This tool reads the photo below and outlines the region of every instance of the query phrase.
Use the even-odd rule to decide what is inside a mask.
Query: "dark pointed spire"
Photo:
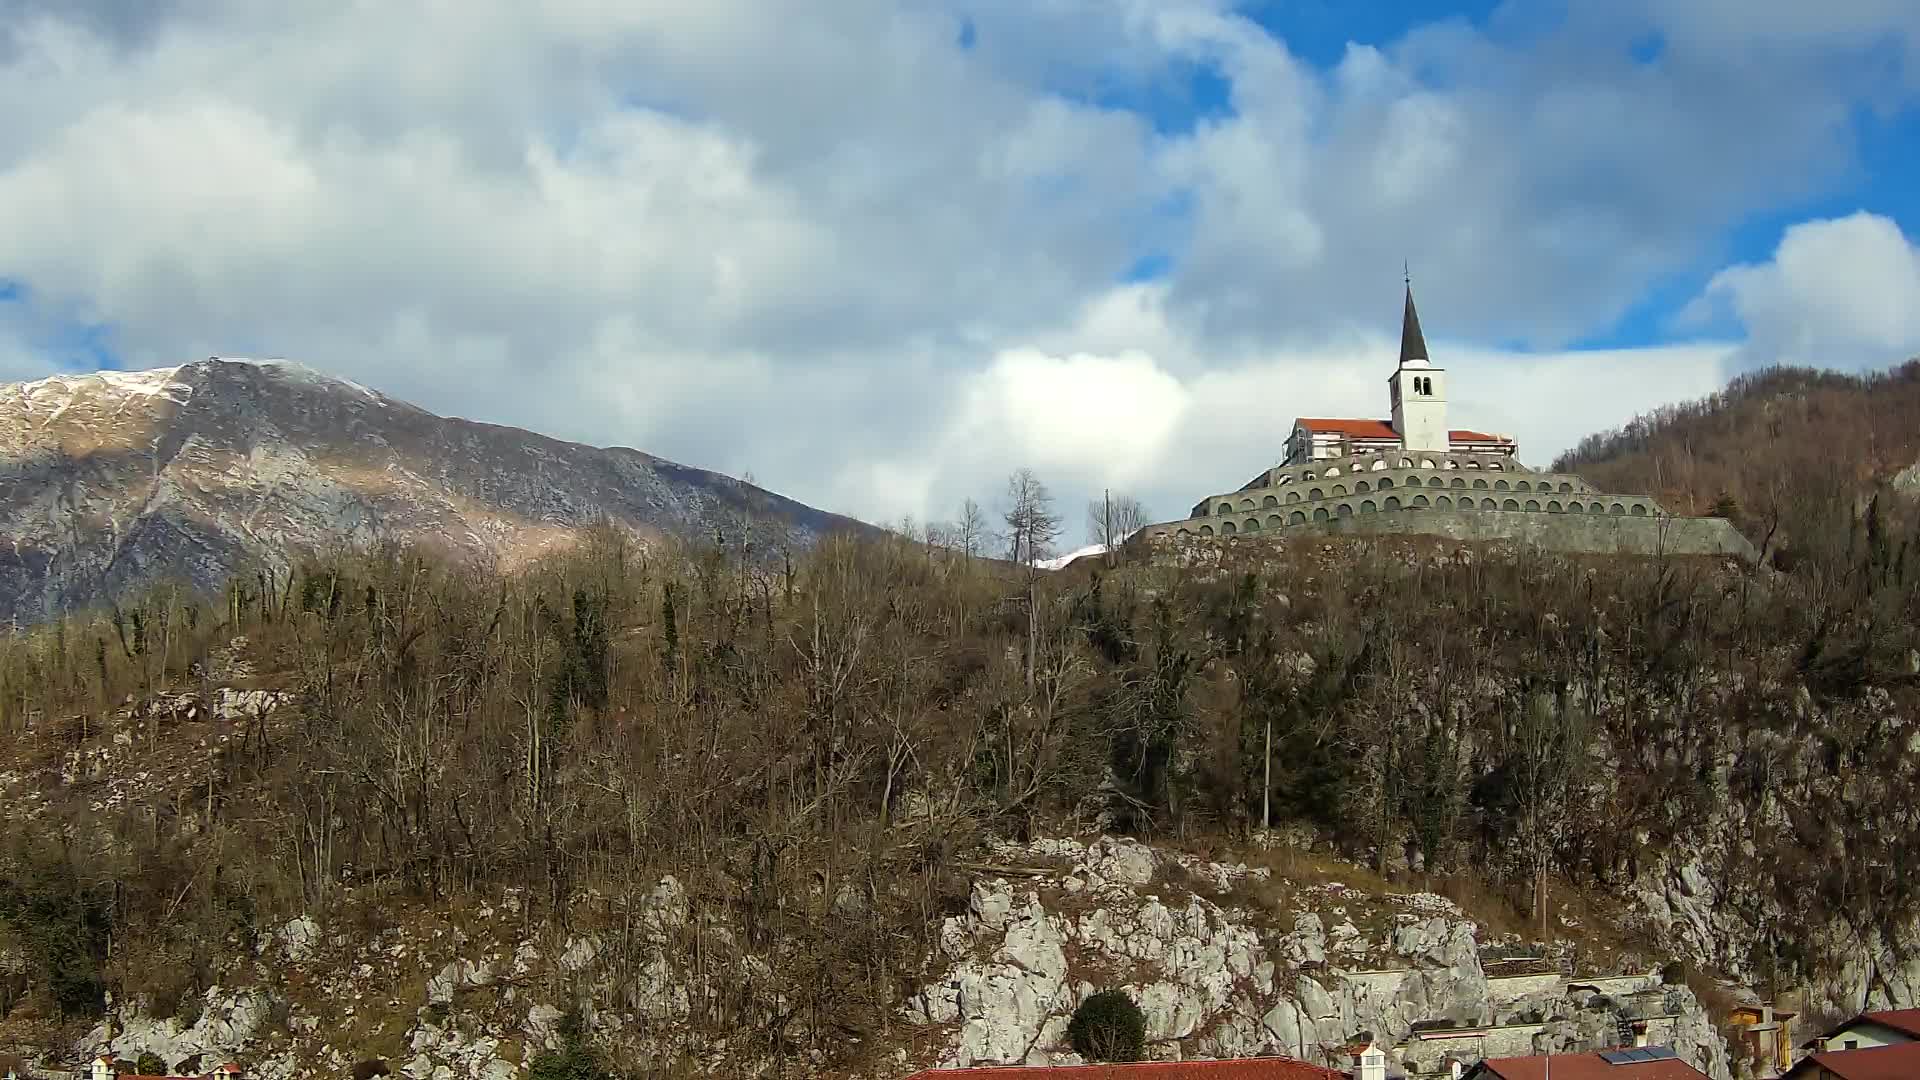
[[[1411,292],[1410,275],[1406,287],[1400,360],[1403,365],[1414,359],[1426,360],[1430,359]]]

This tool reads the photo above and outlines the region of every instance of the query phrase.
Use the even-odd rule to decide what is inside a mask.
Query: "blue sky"
[[[1401,263],[1410,263],[1429,339],[1452,372],[1460,423],[1514,434],[1537,463],[1585,435],[1768,362],[1878,368],[1920,351],[1920,184],[1920,5],[1900,0],[1570,0],[1452,5],[1270,0],[716,0],[700,5],[322,2],[203,9],[94,0],[27,0],[0,10],[0,380],[236,354],[286,356],[434,409],[743,474],[804,501],[873,519],[945,516],[967,496],[990,500],[1011,468],[1033,466],[1070,502],[1104,487],[1137,492],[1167,511],[1236,485],[1272,459],[1292,415],[1377,415],[1397,325]]]

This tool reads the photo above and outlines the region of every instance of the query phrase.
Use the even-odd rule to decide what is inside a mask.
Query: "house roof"
[[[1905,1033],[1920,1039],[1920,1009],[1904,1009],[1863,1013],[1858,1019],[1867,1021]]]
[[[1787,1073],[1788,1077],[1832,1076],[1838,1080],[1907,1080],[1920,1075],[1920,1041],[1872,1048],[1817,1053],[1803,1060]]]
[[[1350,418],[1318,418],[1302,417],[1295,420],[1296,427],[1304,427],[1315,433],[1340,434],[1355,438],[1397,440],[1400,436],[1390,420]],[[1449,430],[1449,439],[1454,442],[1501,444],[1509,444],[1514,441],[1510,437],[1464,429]]]
[[[1514,442],[1511,438],[1506,436],[1484,433],[1463,429],[1454,429],[1449,432],[1450,440],[1454,442],[1477,442],[1507,444]]]
[[[1287,1058],[1242,1059],[1063,1066],[998,1066],[922,1071],[907,1080],[1091,1080],[1344,1080],[1344,1074],[1334,1070]]]
[[[1679,1058],[1619,1063],[1608,1062],[1598,1053],[1486,1059],[1477,1066],[1473,1076],[1497,1077],[1501,1080],[1573,1080],[1700,1080],[1706,1075]]]
[[[1398,439],[1399,435],[1389,420],[1342,418],[1298,418],[1295,424],[1317,433],[1334,433],[1363,438]]]

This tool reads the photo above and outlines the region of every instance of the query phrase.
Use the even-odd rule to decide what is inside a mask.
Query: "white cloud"
[[[1770,262],[1733,266],[1716,274],[1690,312],[1699,317],[1724,304],[1746,327],[1750,338],[1740,357],[1747,363],[1785,362],[1852,368],[1884,365],[1891,359],[1920,352],[1920,251],[1891,219],[1859,211],[1847,217],[1806,222],[1787,229]]]
[[[1742,5],[1738,45],[1768,62],[1732,66],[1673,5],[1574,4],[1563,21],[1520,31],[1452,24],[1349,50],[1333,71],[1317,71],[1222,0],[916,0],[632,2],[155,3],[31,0],[0,13],[0,273],[25,291],[0,326],[0,376],[36,374],[26,360],[61,319],[109,325],[126,363],[152,366],[220,352],[291,356],[434,409],[743,473],[802,500],[875,518],[948,513],[966,494],[990,498],[1013,466],[1041,468],[1069,502],[1104,484],[1138,489],[1167,513],[1268,463],[1293,413],[1380,413],[1402,259],[1411,259],[1434,343],[1457,357],[1460,423],[1513,430],[1539,461],[1593,427],[1714,384],[1725,350],[1714,346],[1578,357],[1549,351],[1607,324],[1657,275],[1695,263],[1723,225],[1846,166],[1849,109],[1884,92],[1861,59],[1914,39],[1906,5],[1842,7],[1843,23],[1798,36],[1789,5]],[[1171,134],[1130,110],[1088,103],[1117,88],[1132,94],[1197,64],[1230,81],[1232,113]],[[1718,284],[1760,341],[1808,291],[1731,275]],[[1114,284],[1136,258],[1172,252],[1174,276],[1151,286]],[[1648,31],[1669,39],[1659,63],[1637,63],[1626,47]],[[1444,342],[1517,339],[1547,351],[1492,353]]]

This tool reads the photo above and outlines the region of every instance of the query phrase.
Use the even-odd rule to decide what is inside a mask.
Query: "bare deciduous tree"
[[[1011,560],[1025,569],[1025,608],[1027,617],[1026,680],[1027,691],[1030,696],[1034,689],[1038,647],[1039,621],[1037,612],[1039,560],[1045,556],[1060,533],[1061,521],[1054,509],[1053,498],[1044,484],[1031,469],[1021,468],[1010,475],[1007,486],[1007,508],[1003,516],[1008,532]]]

